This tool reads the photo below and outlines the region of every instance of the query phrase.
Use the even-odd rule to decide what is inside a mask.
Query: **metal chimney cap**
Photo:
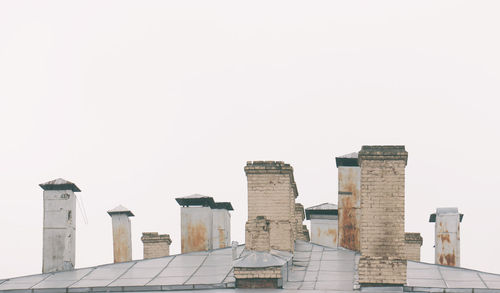
[[[118,205],[118,206],[111,210],[107,211],[107,213],[111,216],[115,214],[125,214],[129,217],[131,217],[135,216],[130,210],[125,207],[121,205]]]
[[[64,179],[60,178],[54,180],[39,184],[40,187],[44,190],[71,190],[74,192],[81,192],[81,190],[73,183]]]
[[[215,204],[213,197],[209,196],[206,196],[198,194],[194,194],[189,196],[183,197],[175,198],[179,205],[184,206],[205,206],[213,208]]]

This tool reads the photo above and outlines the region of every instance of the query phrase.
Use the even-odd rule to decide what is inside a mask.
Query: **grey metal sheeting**
[[[64,272],[35,275],[9,279],[0,280],[0,292],[147,292],[180,290],[184,293],[205,289],[207,293],[245,293],[250,290],[255,293],[255,289],[234,289],[235,281],[232,270],[233,264],[231,247],[209,251],[191,253],[160,258],[105,265]],[[330,248],[301,241],[296,241],[294,255],[291,263],[284,263],[288,270],[287,279],[284,283],[284,289],[258,289],[258,293],[317,292],[358,292],[357,264],[359,259],[359,253],[341,248]],[[396,288],[363,288],[361,292],[395,292],[394,290],[409,292],[425,292],[482,293],[500,292],[500,275],[481,272],[473,270],[408,261],[407,278],[407,286]],[[244,246],[240,245],[238,249],[238,257],[247,256],[249,252],[243,253]],[[273,254],[285,258],[289,254],[273,250]]]
[[[8,279],[0,283],[0,292],[12,290],[24,290],[28,292],[86,292],[121,291],[131,289],[135,291],[139,290],[143,291],[148,290],[156,291],[163,290],[175,290],[203,288],[233,288],[235,280],[232,271],[233,262],[231,248],[225,248],[210,251],[190,253],[160,258],[135,261],[104,265],[91,268],[87,268],[70,271],[44,274]],[[242,253],[244,246],[240,245],[238,249],[238,256]]]

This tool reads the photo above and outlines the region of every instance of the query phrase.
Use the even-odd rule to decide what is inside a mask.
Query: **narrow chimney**
[[[184,197],[176,198],[176,200],[181,207],[181,252],[184,253],[199,251],[204,251],[213,249],[212,243],[213,225],[213,218],[212,207],[216,206],[212,197],[195,194],[193,195]]]
[[[297,189],[293,175],[293,169],[290,165],[280,161],[256,161],[252,162],[248,162],[245,167],[248,183],[248,216],[246,236],[246,244],[253,242],[256,236],[251,233],[257,233],[254,227],[266,227],[265,221],[269,221],[269,234],[270,248],[278,250],[290,251],[293,252],[294,248],[294,242],[297,236],[297,229],[295,213],[295,199],[298,195]],[[262,234],[259,229],[258,233]]]
[[[212,242],[213,249],[222,248],[231,246],[231,216],[229,212],[234,210],[230,202],[216,202],[212,210],[213,216]]]
[[[306,219],[311,220],[311,242],[317,244],[329,247],[336,248],[338,245],[338,206],[334,204],[327,203],[323,203],[323,204],[311,207],[306,209]]]
[[[338,222],[339,226],[339,246],[355,251],[360,251],[360,220],[361,214],[360,210],[361,204],[361,195],[360,190],[361,186],[360,182],[361,176],[361,170],[358,163],[358,153],[354,152],[340,157],[336,157],[336,163],[338,170],[338,214],[339,218]]]
[[[310,240],[309,232],[306,225],[303,225],[303,221],[305,220],[305,211],[303,205],[299,203],[295,203],[295,215],[296,235],[296,239],[304,241],[309,242]]]
[[[420,261],[420,255],[421,247],[423,243],[423,239],[420,234],[421,233],[405,233],[406,260],[410,260],[415,261]]]
[[[169,250],[170,245],[172,241],[169,234],[158,234],[158,232],[143,232],[142,235],[141,240],[143,243],[143,258],[148,259],[162,257],[170,255]]]
[[[245,229],[245,248],[249,250],[268,252],[271,250],[270,233],[270,221],[263,216],[258,216],[254,219],[250,219],[246,222]]]
[[[464,216],[458,212],[458,208],[453,207],[451,208],[437,208],[435,213],[430,215],[429,222],[435,222],[435,264],[460,267],[460,223]]]
[[[43,195],[44,206],[43,235],[43,249],[42,272],[47,273],[71,270],[75,268],[75,250],[76,214],[76,195],[73,193],[82,191],[73,183],[60,178],[38,185],[44,190]]]
[[[132,252],[131,229],[131,223],[129,217],[133,217],[134,215],[131,211],[124,207],[120,205],[115,208],[107,212],[111,217],[112,221],[113,241],[114,263],[125,262],[132,260]]]
[[[403,146],[363,146],[358,157],[361,168],[361,210],[360,241],[359,282],[364,287],[384,285],[385,286],[403,286],[406,282],[406,274],[407,266],[405,248],[404,215],[405,187],[405,170],[408,154]]]

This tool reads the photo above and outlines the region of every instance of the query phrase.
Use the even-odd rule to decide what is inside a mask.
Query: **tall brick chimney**
[[[437,208],[435,213],[431,214],[430,217],[429,222],[435,222],[435,264],[460,267],[460,223],[464,216],[458,212],[458,208],[452,207],[450,208]]]
[[[143,258],[146,259],[162,257],[171,255],[169,248],[172,241],[169,234],[158,234],[158,232],[143,232],[142,235],[141,240],[143,243]]]
[[[73,183],[60,178],[38,185],[44,190],[43,195],[44,218],[43,223],[43,249],[42,272],[47,273],[70,270],[74,269],[75,265],[75,243],[76,221],[76,195],[73,193],[82,191]]]
[[[356,251],[360,251],[360,220],[361,214],[360,210],[361,204],[361,194],[360,190],[361,186],[360,182],[361,178],[361,170],[358,161],[358,153],[354,152],[340,157],[336,157],[336,163],[338,170],[338,208],[339,242],[339,246]]]
[[[120,205],[107,212],[110,216],[112,220],[113,243],[114,261],[115,263],[131,261],[132,259],[132,252],[131,229],[131,223],[129,217],[133,217],[134,215],[131,211],[124,207]]]
[[[248,219],[246,227],[246,247],[251,250],[261,250],[260,247],[256,247],[252,246],[256,237],[256,229],[268,229],[270,248],[274,249],[294,252],[294,242],[299,232],[297,228],[297,221],[295,211],[295,199],[298,195],[297,189],[293,175],[293,169],[290,165],[280,161],[255,161],[253,162],[248,162],[244,169],[247,176],[248,184]],[[265,234],[266,231],[257,230],[259,234]]]
[[[359,163],[361,167],[361,212],[360,239],[360,249],[361,255],[358,268],[359,274],[359,283],[365,287],[382,285],[387,286],[401,286],[406,284],[406,276],[407,266],[405,248],[404,213],[405,191],[405,170],[408,154],[403,146],[363,146],[358,156]]]

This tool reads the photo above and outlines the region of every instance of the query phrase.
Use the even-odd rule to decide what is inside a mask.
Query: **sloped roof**
[[[64,272],[43,274],[0,280],[0,293],[15,290],[19,292],[102,292],[172,291],[181,290],[186,293],[209,288],[211,293],[236,293],[250,290],[234,289],[235,283],[232,266],[243,260],[257,259],[259,254],[251,251],[244,251],[244,245],[239,245],[236,253],[241,260],[232,261],[232,247],[208,251],[190,253],[153,259],[141,260],[80,269]],[[256,289],[258,293],[281,293],[302,291],[359,292],[357,269],[360,253],[342,248],[331,248],[297,240],[295,244],[295,251],[291,262],[283,261],[292,255],[287,252],[273,251],[266,256],[273,255],[272,259],[282,263],[286,273],[283,289]],[[419,262],[408,261],[407,272],[407,284],[404,288],[404,292],[471,292],[500,292],[500,275],[461,268],[444,266]],[[383,288],[379,288],[380,292],[385,292]]]

